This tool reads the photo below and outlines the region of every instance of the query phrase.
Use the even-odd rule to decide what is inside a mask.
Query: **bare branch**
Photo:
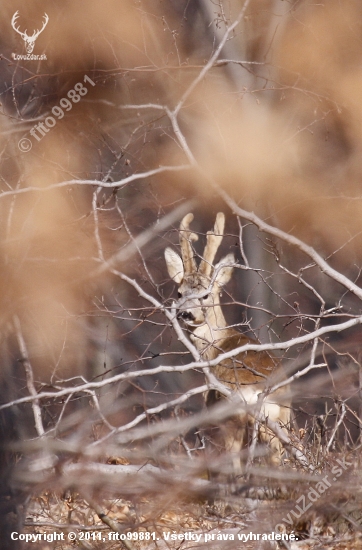
[[[343,286],[360,299],[362,300],[362,289],[351,281],[350,279],[333,268],[316,252],[314,248],[306,244],[298,238],[268,224],[262,220],[252,212],[249,212],[239,207],[231,197],[222,189],[213,182],[214,187],[221,196],[236,215],[240,216],[250,221],[257,226],[260,231],[266,232],[296,247],[310,258],[320,267],[321,271]]]
[[[122,187],[134,181],[147,178],[164,172],[181,171],[192,169],[192,165],[181,165],[179,166],[161,166],[155,169],[149,170],[145,172],[133,174],[119,181],[114,182],[95,180],[77,179],[69,180],[42,187],[33,187],[35,186],[24,187],[10,191],[5,191],[0,193],[0,199],[9,196],[19,195],[34,192],[47,192],[55,189],[64,188],[75,185],[84,186],[94,186],[111,189]]]
[[[36,432],[40,438],[45,434],[44,430],[41,411],[40,402],[34,383],[34,379],[33,370],[29,358],[24,338],[22,333],[20,321],[17,315],[14,315],[13,320],[17,339],[21,355],[21,360],[25,370],[28,390],[30,395],[32,398],[32,407],[34,416]]]

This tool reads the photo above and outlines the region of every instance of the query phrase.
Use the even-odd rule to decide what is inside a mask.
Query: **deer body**
[[[197,240],[197,236],[189,230],[189,225],[193,218],[192,213],[185,216],[180,225],[180,241],[182,258],[170,248],[165,249],[165,257],[169,275],[179,286],[178,290],[179,298],[177,303],[178,317],[182,319],[192,333],[190,338],[204,360],[211,360],[226,352],[230,351],[249,343],[259,343],[249,338],[227,325],[220,303],[221,289],[231,278],[235,260],[233,254],[229,254],[214,266],[213,262],[218,248],[222,240],[225,221],[224,214],[218,213],[213,231],[207,233],[207,243],[199,267],[197,267],[191,242]],[[259,395],[265,388],[266,381],[278,366],[278,361],[265,352],[248,351],[223,361],[211,369],[220,382],[232,390],[239,392],[246,405],[256,405]],[[254,420],[252,416],[245,414],[233,419],[224,436],[224,444],[227,450],[239,455],[241,448],[247,444],[247,424],[253,424]],[[278,390],[263,401],[261,412],[263,416],[280,423],[284,427],[289,421],[289,404],[285,396],[285,390]],[[281,450],[280,441],[262,424],[259,430],[259,439],[271,447],[273,462],[280,462]],[[222,396],[212,389],[206,396],[206,405],[210,406],[219,400]]]

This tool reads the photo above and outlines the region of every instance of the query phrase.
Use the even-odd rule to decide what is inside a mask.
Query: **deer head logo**
[[[42,28],[39,30],[35,30],[31,36],[28,36],[27,29],[22,33],[17,26],[17,20],[19,16],[19,11],[16,11],[13,16],[11,23],[14,30],[20,34],[25,43],[27,53],[32,53],[35,45],[35,41],[46,26],[49,20],[48,14],[44,13],[44,19]]]

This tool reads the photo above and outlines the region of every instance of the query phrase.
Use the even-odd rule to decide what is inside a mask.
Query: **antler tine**
[[[225,218],[224,213],[220,212],[216,215],[216,219],[213,231],[207,232],[207,242],[204,251],[202,260],[200,264],[199,272],[208,277],[210,277],[211,271],[213,266],[213,262],[218,249],[222,241],[223,237],[225,222]]]
[[[44,19],[42,27],[40,30],[34,31],[33,37],[34,36],[38,37],[47,25],[49,20],[49,18],[47,14],[45,13],[44,12],[43,21]]]
[[[18,17],[19,19],[19,10],[17,10],[14,14],[11,21],[12,26],[16,32],[20,34],[23,37],[25,33],[23,33],[17,26],[16,28]]]
[[[16,22],[19,16],[19,10],[17,10],[14,14],[12,18],[12,21],[11,22],[13,26]]]
[[[193,214],[189,212],[182,220],[180,226],[180,241],[182,258],[184,266],[185,276],[191,274],[197,271],[196,260],[195,262],[194,253],[191,244],[192,241],[198,241],[198,236],[190,231],[189,225],[194,218]]]

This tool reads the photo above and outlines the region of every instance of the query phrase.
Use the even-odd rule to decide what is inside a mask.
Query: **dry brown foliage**
[[[361,102],[361,4],[356,0],[312,3],[306,0],[182,0],[178,1],[124,0],[18,3],[3,0],[1,21],[0,254],[0,345],[1,349],[0,406],[0,520],[4,550],[25,547],[10,538],[10,531],[29,533],[88,529],[103,532],[176,532],[267,533],[283,523],[287,532],[294,529],[303,541],[288,541],[287,548],[358,548],[361,543],[360,438],[362,209]],[[205,390],[222,384],[208,375],[209,362],[200,357],[173,312],[174,287],[167,275],[162,253],[168,245],[177,246],[179,221],[189,211],[196,212],[194,232],[204,236],[219,210],[227,214],[222,254],[235,253],[239,266],[223,297],[223,311],[231,327],[262,343],[259,351],[276,355],[284,366],[292,403],[293,421],[284,440],[283,465],[271,469],[265,447],[253,443],[242,451],[243,474],[236,478],[218,432],[242,405],[236,394],[207,412],[203,406]],[[25,44],[10,22],[18,9],[18,27],[31,34],[48,14],[48,23],[37,39],[33,53],[47,59],[23,59]],[[288,516],[302,496],[329,474],[332,484],[303,515]],[[121,542],[82,541],[83,548],[118,548]],[[43,541],[38,548],[70,548],[75,546]],[[239,547],[215,538],[207,547]],[[332,481],[339,460],[350,464]],[[152,543],[131,542],[135,548],[156,548]],[[82,95],[67,94],[81,82]],[[275,437],[283,438],[279,426],[274,426]],[[195,255],[203,252],[195,243]]]

